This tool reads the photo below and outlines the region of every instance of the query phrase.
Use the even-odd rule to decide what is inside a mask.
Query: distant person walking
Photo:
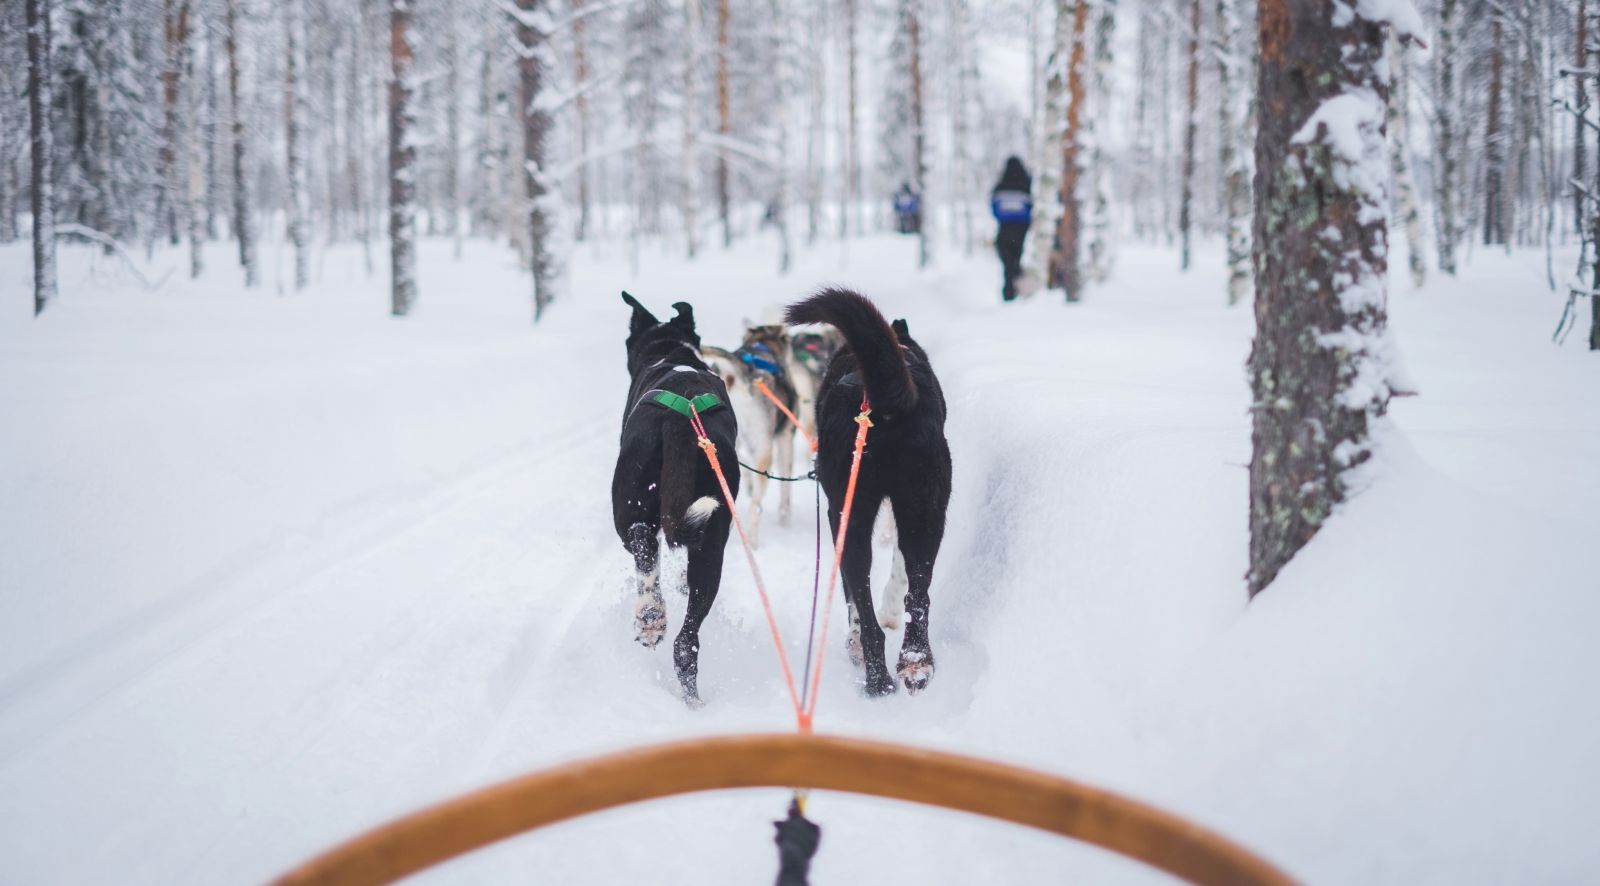
[[[894,196],[894,206],[897,222],[897,231],[902,234],[919,234],[921,226],[921,215],[920,194],[912,190],[909,182],[903,182],[899,190]]]
[[[1022,273],[1021,260],[1026,238],[1031,222],[1031,177],[1018,157],[1014,156],[1007,159],[1003,173],[991,194],[992,213],[999,224],[995,243],[1003,268],[1004,278],[1002,296],[1005,301],[1015,300],[1017,285]]]

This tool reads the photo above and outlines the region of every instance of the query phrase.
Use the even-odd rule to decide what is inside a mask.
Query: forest
[[[702,351],[732,360],[762,327],[792,343],[819,329],[784,325],[785,308],[829,286],[864,292],[936,370],[950,475],[938,565],[919,572],[940,678],[886,698],[866,698],[840,627],[816,658],[821,732],[961,753],[1118,791],[1223,834],[1308,883],[1592,882],[1600,876],[1592,797],[1600,782],[1592,676],[1600,671],[1593,547],[1600,495],[1600,0],[0,0],[0,703],[0,880],[34,883],[263,882],[375,824],[500,780],[607,750],[785,727],[774,646],[806,664],[833,545],[816,459],[730,468],[726,511],[766,517],[742,555],[733,540],[700,642],[702,708],[685,704],[671,651],[640,648],[627,588],[637,566],[611,525],[631,295],[661,318],[689,303]],[[432,873],[433,882],[751,882],[771,865],[775,791],[713,792],[562,825]],[[817,882],[1139,882],[1154,872],[1028,832],[819,790]],[[685,554],[666,550],[656,617],[685,624]],[[895,557],[880,525],[868,584],[887,589]]]

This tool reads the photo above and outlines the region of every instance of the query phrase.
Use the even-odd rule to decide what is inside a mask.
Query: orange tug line
[[[761,574],[741,521],[732,495],[716,454],[716,446],[709,438],[696,408],[691,404],[691,425],[698,438],[698,444],[704,452],[717,479],[750,566],[777,653],[781,670],[796,718],[799,731],[804,734],[810,733],[809,719],[805,716],[788,657]]]
[[[754,386],[775,405],[793,424],[798,432],[807,440],[813,455],[817,452],[818,445],[816,440],[811,434],[807,433],[803,425],[793,412],[780,401],[771,390],[763,379],[757,379]]]
[[[697,409],[691,404],[691,425],[716,477],[751,569],[775,647],[788,694],[796,717],[798,732],[811,735],[818,696],[823,656],[816,655],[809,686],[810,699],[802,699],[796,687],[793,672],[763,579],[717,455],[715,444],[709,439]],[[816,649],[824,649],[830,621],[831,605],[837,585],[846,535],[868,429],[872,426],[869,403],[864,396],[860,413],[855,420],[858,424],[852,463],[835,546],[835,552],[821,628]],[[758,386],[771,398],[771,393],[758,381]],[[793,421],[794,415],[783,409]]]

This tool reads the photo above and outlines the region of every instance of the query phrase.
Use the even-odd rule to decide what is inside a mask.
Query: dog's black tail
[[[829,323],[840,331],[857,361],[873,408],[902,413],[916,405],[918,395],[898,337],[888,322],[871,301],[857,292],[840,288],[826,288],[802,301],[789,306],[786,312],[787,321],[794,324]]]
[[[662,464],[659,485],[661,508],[661,523],[669,544],[694,548],[701,541],[705,524],[721,504],[715,496],[697,496],[697,481],[703,459],[688,421],[670,420],[663,425]]]

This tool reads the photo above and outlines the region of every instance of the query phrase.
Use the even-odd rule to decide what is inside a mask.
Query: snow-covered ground
[[[757,319],[823,281],[854,284],[909,321],[947,387],[957,487],[933,591],[932,632],[941,670],[927,694],[872,701],[857,694],[839,642],[830,647],[818,729],[947,748],[1064,772],[1196,817],[1315,883],[1567,883],[1600,880],[1599,644],[1600,360],[1547,342],[1560,302],[1543,288],[1542,255],[1478,254],[1459,279],[1392,296],[1392,326],[1422,395],[1395,402],[1373,480],[1252,605],[1245,602],[1248,308],[1224,309],[1221,259],[1214,249],[1187,278],[1165,250],[1125,248],[1114,280],[1071,309],[1045,299],[1002,307],[992,256],[944,254],[937,270],[914,273],[913,242],[882,237],[807,251],[786,279],[766,244],[686,262],[650,248],[635,273],[622,245],[587,246],[573,262],[572,293],[537,330],[529,325],[528,283],[498,245],[423,243],[419,312],[404,321],[387,318],[385,280],[366,276],[356,250],[329,251],[306,293],[244,292],[221,244],[198,284],[178,273],[149,293],[91,248],[63,250],[63,297],[32,321],[25,243],[0,252],[0,882],[82,884],[256,883],[361,830],[434,800],[560,760],[686,735],[789,728],[787,705],[749,574],[734,556],[702,643],[702,711],[675,699],[669,653],[635,646],[622,589],[628,563],[610,528],[608,485],[625,385],[623,287],[655,306],[692,300],[707,344],[735,344],[742,316]],[[662,800],[541,831],[423,875],[418,882],[752,883],[775,869],[769,822],[784,810],[780,790]],[[1020,828],[900,804],[821,794],[811,808],[825,832],[815,882],[1160,881],[1140,865]],[[800,488],[793,526],[766,525],[760,556],[789,638],[803,637],[814,539],[810,488]],[[185,256],[158,253],[147,273],[156,280]]]

